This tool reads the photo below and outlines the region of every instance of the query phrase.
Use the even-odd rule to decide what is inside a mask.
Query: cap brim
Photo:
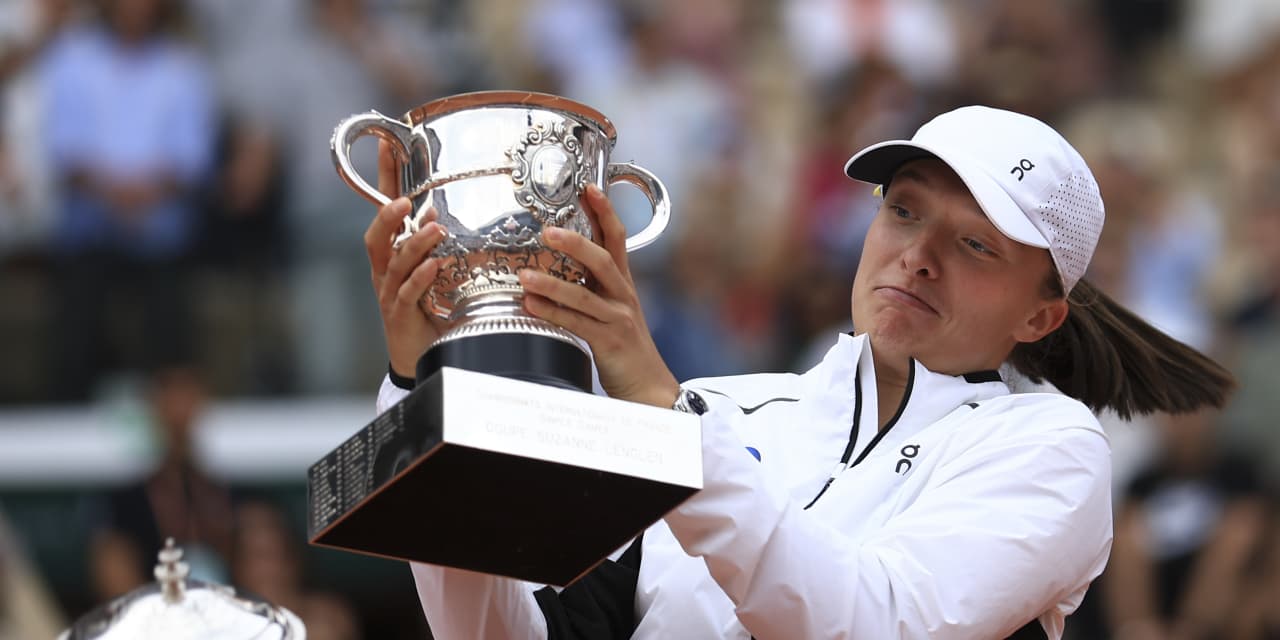
[[[992,224],[1004,235],[1020,243],[1040,248],[1049,248],[1050,244],[1003,188],[973,160],[956,151],[944,153],[927,145],[905,140],[893,140],[869,146],[851,157],[845,166],[845,174],[856,180],[881,185],[888,184],[893,175],[903,164],[917,159],[933,157],[942,161],[960,177]]]

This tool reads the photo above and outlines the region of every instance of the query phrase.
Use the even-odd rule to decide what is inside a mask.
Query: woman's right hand
[[[423,309],[420,303],[438,272],[439,260],[427,257],[445,236],[445,229],[436,221],[435,209],[428,210],[419,231],[397,248],[393,248],[393,240],[402,228],[403,220],[413,210],[409,198],[400,197],[398,177],[400,166],[389,143],[379,141],[379,191],[393,198],[391,203],[379,208],[364,237],[370,263],[373,288],[378,300],[391,367],[396,374],[414,379],[417,360],[431,343],[444,331],[444,321]]]

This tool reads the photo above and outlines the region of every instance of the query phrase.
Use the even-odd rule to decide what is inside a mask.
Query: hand
[[[444,321],[420,307],[420,302],[438,273],[439,261],[434,258],[424,259],[445,236],[445,228],[435,221],[437,215],[434,209],[427,210],[425,219],[430,221],[397,249],[393,249],[392,242],[412,208],[409,198],[399,197],[399,184],[396,178],[399,168],[389,143],[379,141],[379,191],[397,199],[380,208],[365,234],[364,239],[371,267],[372,284],[378,299],[391,368],[396,374],[409,378],[414,378],[417,359],[444,331]]]
[[[596,185],[589,185],[585,197],[585,205],[601,233],[603,247],[579,234],[555,227],[544,230],[543,241],[549,248],[562,252],[582,264],[594,277],[593,288],[580,286],[531,269],[520,271],[520,280],[526,291],[525,308],[531,314],[564,328],[587,341],[592,349],[604,391],[611,397],[668,408],[672,406],[679,391],[679,384],[660,356],[647,327],[629,268],[626,250],[626,231],[605,194]]]

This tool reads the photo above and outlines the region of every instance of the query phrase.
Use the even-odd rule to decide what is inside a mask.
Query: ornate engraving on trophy
[[[576,207],[576,198],[586,186],[588,176],[582,146],[562,121],[549,125],[545,122],[538,122],[529,128],[523,139],[507,153],[514,163],[511,176],[517,202],[529,209],[544,226],[565,226]]]

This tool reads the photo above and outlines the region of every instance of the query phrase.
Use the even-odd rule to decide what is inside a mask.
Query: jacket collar
[[[978,372],[955,376],[934,372],[913,359],[908,389],[893,421],[886,426],[901,432],[912,432],[939,420],[959,407],[1011,393],[996,371]],[[850,397],[861,392],[863,403],[861,433],[875,433],[878,426],[876,380],[870,341],[866,334],[841,334],[822,361],[810,374],[817,374],[829,391]],[[860,379],[861,389],[856,388],[854,379]]]

